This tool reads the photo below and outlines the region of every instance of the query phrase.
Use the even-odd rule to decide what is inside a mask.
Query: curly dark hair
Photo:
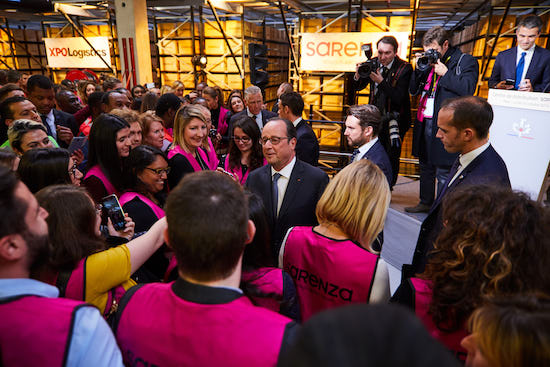
[[[463,327],[466,320],[474,310],[482,304],[485,297],[524,292],[545,291],[550,290],[550,272],[548,272],[548,260],[550,256],[550,213],[548,209],[531,200],[526,194],[499,187],[481,185],[467,187],[455,191],[444,198],[442,216],[444,227],[434,245],[434,251],[421,278],[433,281],[433,294],[429,310],[437,327],[445,331],[455,331]]]
[[[241,165],[241,152],[232,138],[235,128],[241,128],[243,132],[251,138],[252,142],[252,151],[250,157],[250,166],[247,168],[251,171],[262,166],[263,164],[263,154],[260,142],[261,133],[255,121],[251,118],[247,116],[242,116],[235,121],[232,127],[230,144],[229,145],[229,165],[232,169]]]

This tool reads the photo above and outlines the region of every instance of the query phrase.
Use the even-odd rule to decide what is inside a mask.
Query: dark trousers
[[[448,182],[448,177],[451,166],[437,166],[430,162],[431,160],[428,154],[422,154],[419,161],[420,165],[420,203],[427,205],[431,205],[434,202],[436,190],[435,191],[436,179],[437,181],[437,194],[438,196]],[[438,139],[431,135],[433,120],[426,118],[424,121],[424,130],[423,143],[426,145],[422,148],[427,150],[427,147],[430,143],[432,139]]]

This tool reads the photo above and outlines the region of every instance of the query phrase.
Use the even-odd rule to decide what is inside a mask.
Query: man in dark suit
[[[394,118],[384,118],[379,133],[379,140],[386,151],[391,162],[392,176],[391,186],[395,185],[399,170],[399,160],[401,152],[401,143],[411,124],[410,100],[408,91],[412,70],[412,66],[397,56],[398,43],[394,36],[384,36],[377,43],[378,58],[373,58],[378,60],[381,68],[370,73],[369,77],[361,77],[357,71],[354,77],[356,91],[362,90],[370,84],[369,103],[378,107],[383,116],[392,113]],[[398,126],[390,125],[392,120],[396,121]]]
[[[424,51],[435,50],[442,56],[435,61],[431,59],[426,68],[420,68],[417,55],[416,69],[412,76],[409,90],[412,95],[421,94],[416,121],[414,125],[412,155],[419,157],[420,169],[420,202],[417,206],[405,208],[406,212],[428,212],[434,201],[435,191],[435,180],[437,179],[437,193],[439,194],[446,184],[450,168],[456,158],[457,154],[446,152],[440,140],[436,138],[438,113],[444,101],[450,98],[462,96],[473,95],[478,79],[479,69],[477,60],[472,56],[461,52],[459,48],[450,46],[450,34],[443,27],[437,26],[427,31],[422,40]]]
[[[543,27],[543,23],[539,17],[535,15],[529,15],[521,20],[516,30],[517,46],[501,52],[497,55],[490,79],[488,84],[490,88],[507,89],[515,89],[520,91],[539,92],[544,90],[548,91],[550,83],[550,51],[535,45],[536,41],[540,35]]]
[[[277,259],[278,253],[287,230],[291,227],[301,225],[308,226],[317,225],[315,211],[317,203],[329,180],[327,174],[318,168],[296,159],[295,149],[296,145],[296,129],[290,121],[279,118],[268,121],[263,130],[261,141],[265,158],[269,164],[250,172],[246,185],[250,190],[261,197],[265,206],[272,232],[272,241],[273,259]]]
[[[47,130],[47,134],[55,138],[58,143],[61,147],[68,147],[74,136],[78,135],[79,131],[79,127],[72,115],[55,109],[56,102],[53,84],[48,77],[41,75],[33,75],[28,79],[27,84],[28,98],[36,107]]]
[[[304,107],[304,103],[300,94],[296,92],[283,93],[279,98],[279,116],[292,122],[296,128],[297,134],[296,155],[298,159],[315,166],[317,165],[319,156],[319,144],[317,138],[310,125],[301,117]]]
[[[387,178],[389,186],[391,187],[392,177],[392,168],[387,154],[380,142],[378,135],[381,124],[381,114],[377,107],[373,105],[355,105],[350,107],[345,123],[345,135],[350,146],[359,147],[354,150],[350,163],[360,159],[369,159],[379,167]]]
[[[262,93],[260,88],[256,86],[251,86],[246,88],[244,94],[244,101],[246,106],[245,110],[242,111],[232,116],[229,123],[228,131],[232,131],[233,122],[237,120],[241,116],[245,115],[250,117],[256,121],[261,132],[262,129],[270,118],[277,116],[277,114],[267,110],[262,109],[263,103],[263,98]]]
[[[437,136],[442,142],[448,152],[459,154],[451,169],[447,183],[433,205],[422,224],[413,259],[412,267],[403,269],[410,276],[423,271],[434,242],[442,228],[441,213],[441,204],[447,194],[459,187],[464,187],[469,185],[488,184],[510,187],[508,172],[505,163],[489,142],[488,135],[489,129],[493,119],[493,109],[483,98],[469,96],[450,99],[446,100],[443,104],[438,117],[438,131]],[[471,203],[474,208],[475,203]]]

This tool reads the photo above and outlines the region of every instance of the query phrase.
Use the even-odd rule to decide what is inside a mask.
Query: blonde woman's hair
[[[144,137],[145,136],[148,135],[151,129],[151,127],[152,123],[156,121],[159,122],[164,125],[163,120],[159,117],[156,115],[155,111],[149,110],[139,115],[139,122],[142,129],[142,133]]]
[[[182,87],[184,88],[184,92],[185,90],[185,86],[182,81],[177,80],[173,82],[170,87],[171,87],[174,92],[177,88]]]
[[[197,105],[188,105],[179,109],[176,114],[174,123],[173,134],[173,147],[178,146],[182,147],[186,152],[190,153],[191,151],[185,142],[184,135],[184,131],[186,127],[191,121],[194,117],[202,121],[206,124],[206,118],[203,113],[202,109]]]
[[[205,118],[205,121],[207,126],[207,130],[208,130],[212,127],[211,114],[210,110],[202,105],[198,104],[195,104],[202,112]],[[202,148],[207,151],[210,151],[210,146],[208,142],[208,138],[209,136],[208,131],[202,143]],[[211,117],[209,119],[208,115],[209,116]]]
[[[139,115],[136,111],[128,109],[114,109],[109,112],[109,113],[122,118],[128,122],[129,124],[140,121],[139,120]]]
[[[169,93],[173,93],[174,91],[171,86],[165,85],[163,85],[160,90],[162,95]]]
[[[336,225],[352,240],[357,242],[370,251],[375,252],[372,248],[372,243],[383,227],[391,196],[389,186],[386,178],[382,171],[373,163],[366,159],[362,159],[347,166],[333,178],[326,188],[316,207],[316,216],[321,225]]]

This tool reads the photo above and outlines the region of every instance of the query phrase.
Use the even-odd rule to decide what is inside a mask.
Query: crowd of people
[[[116,77],[55,84],[46,76],[10,72],[0,91],[0,182],[0,316],[0,361],[5,366],[49,365],[92,366],[191,366],[202,365],[255,366],[392,365],[542,366],[550,364],[550,275],[545,272],[550,260],[550,210],[511,188],[506,164],[491,145],[488,134],[494,114],[486,100],[472,96],[478,75],[477,61],[450,44],[449,34],[441,27],[433,27],[423,38],[424,48],[441,54],[423,71],[398,58],[396,39],[385,35],[377,44],[380,68],[355,78],[357,91],[370,84],[371,104],[351,106],[347,111],[344,137],[354,150],[349,163],[331,179],[318,165],[320,152],[317,136],[309,123],[303,119],[304,99],[288,82],[280,85],[275,106],[269,111],[257,86],[227,93],[202,81],[190,91],[180,80],[155,89],[137,85],[129,90]],[[429,213],[422,224],[412,263],[403,266],[401,286],[391,294],[388,264],[380,257],[386,215],[398,172],[402,138],[411,124],[409,92],[421,94],[415,125],[415,151],[420,157],[420,204],[407,211]],[[528,65],[542,55],[528,36],[542,30],[539,17],[527,16],[518,27],[518,56],[524,59],[516,78],[518,90],[538,91],[550,73],[531,76]],[[502,55],[497,58],[492,80],[508,79]],[[494,87],[510,89],[510,84],[499,82]]]

